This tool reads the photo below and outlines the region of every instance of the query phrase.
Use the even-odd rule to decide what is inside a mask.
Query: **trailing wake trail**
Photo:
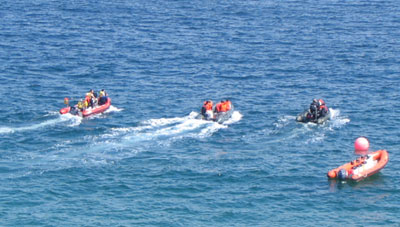
[[[112,128],[111,132],[100,136],[99,140],[106,142],[101,142],[116,148],[137,147],[141,143],[146,144],[146,142],[151,141],[151,144],[166,145],[178,139],[187,138],[203,138],[208,137],[217,131],[228,127],[228,125],[238,122],[242,117],[239,111],[235,111],[230,119],[223,124],[221,124],[214,122],[195,119],[198,113],[194,112],[190,113],[188,116],[182,117],[169,118],[151,119],[143,122],[138,126],[132,127]]]
[[[48,127],[53,127],[51,126],[59,125],[62,123],[70,123],[66,125],[71,127],[79,125],[81,123],[82,119],[79,117],[68,114],[66,115],[59,115],[57,118],[46,120],[42,122],[25,126],[15,127],[0,127],[0,134],[5,134],[19,132],[32,131]]]
[[[330,108],[330,119],[322,125],[318,125],[314,123],[299,123],[295,121],[296,117],[294,116],[284,116],[279,118],[277,122],[274,123],[272,129],[265,129],[264,136],[270,136],[277,138],[270,140],[266,143],[271,144],[279,142],[284,142],[288,140],[293,140],[299,138],[306,143],[315,143],[323,141],[326,137],[326,134],[342,127],[351,121],[350,119],[344,116],[341,116],[339,109],[334,109]]]
[[[184,117],[166,118],[152,119],[141,122],[138,126],[128,127],[114,128],[105,133],[72,138],[56,144],[44,151],[33,151],[23,156],[21,162],[31,162],[34,160],[34,165],[30,167],[36,172],[46,171],[58,169],[64,169],[79,166],[101,165],[135,156],[137,153],[144,152],[151,150],[157,150],[161,147],[169,146],[174,142],[186,138],[205,138],[222,129],[226,128],[231,124],[238,122],[243,117],[240,113],[235,111],[231,119],[222,124],[214,122],[195,119],[197,113],[193,112]],[[66,118],[81,119],[81,118],[66,114]],[[57,118],[54,123],[58,123],[61,121]]]
[[[53,117],[52,119],[44,120],[44,121],[32,124],[26,123],[25,122],[26,126],[9,127],[7,126],[0,126],[0,134],[7,134],[19,132],[24,132],[33,131],[45,128],[52,127],[60,125],[64,125],[68,127],[74,127],[80,125],[82,122],[83,118],[81,117],[69,114],[65,114],[61,115],[59,113],[55,112],[49,112],[51,113],[45,115],[44,117]],[[113,106],[109,106],[111,107],[106,111],[103,113],[119,112],[123,110]],[[89,116],[88,120],[89,119],[97,118],[103,115],[101,114],[97,115]],[[56,116],[55,118],[52,116]]]

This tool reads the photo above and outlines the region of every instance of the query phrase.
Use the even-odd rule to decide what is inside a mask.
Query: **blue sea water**
[[[399,165],[400,81],[400,2],[395,0],[247,1],[172,1],[139,0],[135,1],[80,1],[25,0],[1,2],[0,13],[0,226],[299,226],[398,226],[400,222],[400,169]],[[355,158],[353,143],[358,136],[367,136],[371,143],[371,150],[388,149],[390,161],[381,172],[359,183],[329,181],[326,176],[327,171]],[[106,113],[83,119],[70,115],[58,115],[65,96],[77,102],[90,89],[99,90],[105,88],[112,99],[112,106]],[[205,99],[231,99],[236,108],[231,120],[222,124],[193,119]],[[306,108],[313,98],[324,98],[334,116],[324,125],[295,123],[295,116]]]

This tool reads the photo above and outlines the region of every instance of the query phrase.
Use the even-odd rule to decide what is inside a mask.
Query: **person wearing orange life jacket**
[[[89,107],[89,106],[93,108],[94,101],[95,97],[94,95],[94,91],[91,89],[87,94],[86,92],[85,101],[85,106],[88,107]]]
[[[212,119],[214,117],[213,114],[213,102],[210,100],[206,100],[208,101],[205,101],[201,110],[201,113],[206,120]]]
[[[221,102],[217,103],[215,107],[215,111],[213,112],[219,113],[220,112],[224,112],[223,109],[223,105],[224,101],[222,99]]]
[[[318,116],[325,117],[329,110],[328,109],[328,108],[325,103],[323,99],[319,99],[318,102]]]
[[[226,99],[225,102],[226,107],[227,111],[231,110],[232,109],[232,105],[230,100]]]
[[[233,108],[233,106],[229,100],[222,100],[218,103],[217,103],[214,109],[214,121],[216,121],[218,123],[222,123],[230,118],[232,114]]]
[[[225,102],[227,101],[222,101],[221,104],[220,112],[227,112],[228,110],[228,103]]]
[[[206,107],[206,111],[212,111],[213,106],[213,102],[210,100],[208,101],[207,102],[207,103],[205,107]]]
[[[87,108],[90,106],[91,107],[93,107],[93,105],[91,97],[88,95],[86,95],[84,101],[84,107]]]
[[[221,102],[221,107],[219,112],[226,112],[230,110],[231,110],[232,106],[231,102],[227,99],[228,100],[222,101]]]

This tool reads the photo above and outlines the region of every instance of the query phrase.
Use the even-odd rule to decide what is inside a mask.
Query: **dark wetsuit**
[[[100,105],[104,105],[107,101],[107,96],[103,96],[99,98],[98,104]]]
[[[324,117],[328,112],[328,108],[324,105],[320,106],[318,113],[319,111],[319,116]]]
[[[319,106],[317,102],[314,102],[310,104],[310,108],[311,118],[317,118],[318,116],[318,112]]]

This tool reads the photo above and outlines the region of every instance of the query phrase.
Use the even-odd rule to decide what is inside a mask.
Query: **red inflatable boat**
[[[111,105],[111,98],[108,97],[106,103],[102,105],[94,107],[95,108],[88,108],[81,111],[77,108],[77,106],[72,107],[70,106],[63,108],[60,110],[60,114],[65,114],[70,113],[74,115],[78,115],[84,117],[88,117],[88,116],[101,113],[107,110]]]
[[[339,179],[344,180],[349,179],[357,181],[363,180],[363,179],[372,175],[380,171],[387,164],[389,159],[388,152],[385,150],[379,150],[366,155],[362,156],[352,161],[332,170],[328,171],[328,178],[335,179]]]

